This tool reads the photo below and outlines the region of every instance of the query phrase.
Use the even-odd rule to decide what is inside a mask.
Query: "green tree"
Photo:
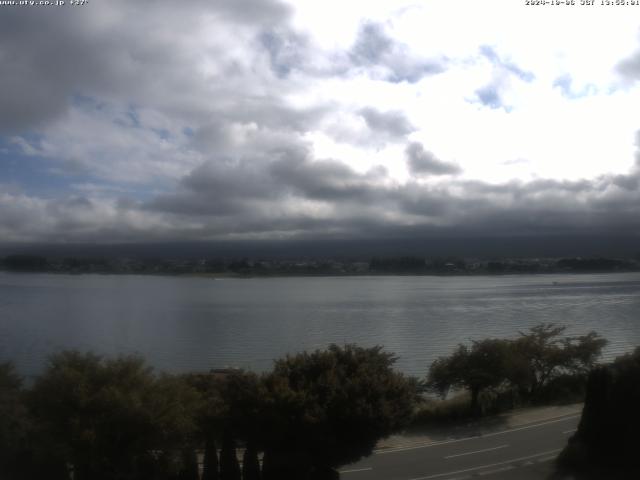
[[[441,357],[434,361],[430,368],[427,380],[428,387],[444,397],[452,387],[469,389],[471,396],[471,410],[475,413],[479,413],[479,396],[484,390],[498,387],[506,381],[509,357],[509,341],[500,339],[488,339],[473,342],[470,348],[465,345],[458,345],[457,349],[448,357]]]
[[[24,422],[25,410],[21,400],[22,392],[22,379],[17,375],[13,366],[11,363],[0,363],[0,459],[4,459],[4,453],[14,445],[17,439],[23,438],[26,432]]]
[[[242,476],[243,480],[260,480],[260,466],[258,458],[258,452],[255,443],[252,441],[247,444],[243,457]]]
[[[69,351],[52,356],[44,374],[38,378],[30,393],[30,404],[34,417],[42,429],[42,434],[61,455],[65,462],[73,464],[76,480],[123,478],[134,475],[148,460],[150,451],[161,451],[168,455],[171,450],[179,451],[191,441],[195,427],[194,412],[199,398],[196,392],[179,379],[168,375],[156,377],[139,357],[124,357],[108,360],[92,354]]]
[[[179,477],[180,480],[199,480],[198,467],[198,461],[196,453],[193,448],[186,448],[182,450],[181,461],[181,471]]]
[[[58,449],[43,440],[42,429],[30,414],[26,399],[27,392],[23,387],[23,380],[16,372],[14,366],[10,363],[1,363],[0,368],[0,478],[8,480],[29,480],[33,478],[46,478],[52,480],[68,480],[68,471]]]
[[[190,373],[183,376],[184,381],[198,392],[201,400],[196,410],[197,432],[198,441],[204,446],[204,454],[202,480],[219,480],[219,466],[217,450],[217,443],[224,426],[224,419],[226,412],[226,406],[221,394],[221,384],[220,375],[214,372],[207,373]]]
[[[637,433],[640,428],[640,412],[638,408],[640,401],[640,346],[632,353],[616,358],[613,364],[598,366],[591,370],[588,377],[586,398],[580,422],[577,431],[559,458],[560,467],[575,472],[587,473],[584,478],[640,478],[640,461],[637,450]]]
[[[262,433],[261,421],[265,407],[265,386],[261,377],[253,373],[240,370],[232,370],[217,379],[217,386],[222,405],[219,423],[223,432],[233,432],[233,436],[246,442],[258,443]]]
[[[220,480],[241,480],[241,472],[237,457],[236,445],[233,436],[230,431],[226,431],[223,436],[222,447],[220,457]]]
[[[43,271],[47,269],[48,265],[46,258],[37,255],[15,254],[6,257],[3,262],[5,268],[9,270],[18,271],[28,271],[32,272],[37,271]]]
[[[203,475],[205,480],[213,480],[231,475],[235,478],[236,472],[234,465],[235,454],[229,456],[229,434],[246,444],[253,445],[255,451],[262,444],[261,421],[265,404],[264,399],[265,391],[261,377],[253,373],[235,369],[233,370],[213,370],[209,373],[187,374],[184,379],[199,392],[203,400],[198,411],[198,421],[201,441],[205,446],[204,470]],[[216,443],[222,441],[222,447],[219,465],[215,450]],[[218,464],[221,470],[218,474]]]
[[[0,363],[0,477],[9,479],[22,478],[26,474],[23,463],[30,461],[28,454],[29,432],[29,422],[28,413],[23,401],[23,394],[22,379],[15,371],[13,364],[9,363]]]
[[[217,454],[216,443],[214,438],[210,437],[205,442],[205,449],[204,454],[203,467],[202,480],[219,480],[218,463],[218,459]]]
[[[590,332],[586,335],[573,337],[567,336],[562,336],[566,330],[566,326],[542,323],[529,329],[528,333],[520,333],[520,337],[514,341],[513,353],[514,361],[522,368],[515,383],[531,397],[535,397],[540,389],[544,388],[552,378],[560,374],[585,374],[591,369],[607,342],[595,332]]]
[[[488,339],[472,342],[471,346],[459,345],[451,355],[440,357],[434,361],[430,367],[426,383],[428,388],[444,397],[452,387],[467,389],[471,394],[471,409],[475,414],[480,412],[479,399],[482,392],[486,390],[497,390],[514,387],[526,398],[535,399],[541,390],[548,386],[550,381],[556,379],[561,375],[568,375],[586,379],[586,375],[593,366],[607,342],[594,331],[582,336],[562,336],[567,327],[550,324],[540,324],[531,328],[528,333],[521,333],[517,339]]]
[[[411,417],[417,396],[417,382],[391,369],[397,358],[392,354],[383,351],[382,347],[363,348],[352,345],[339,346],[331,345],[327,350],[303,353],[277,360],[272,373],[265,378],[265,407],[261,425],[267,436],[264,440],[266,446],[263,471],[264,478],[291,478],[304,479],[313,469],[326,470],[350,463],[370,454],[378,440],[403,427]]]

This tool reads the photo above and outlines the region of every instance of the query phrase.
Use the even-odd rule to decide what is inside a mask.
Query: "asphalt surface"
[[[371,456],[341,469],[341,480],[460,480],[468,478],[533,480],[546,478],[553,470],[553,461],[567,443],[568,438],[576,429],[580,417],[578,413],[499,431],[494,431],[476,436],[440,441],[425,445],[421,444],[401,446],[377,451]]]

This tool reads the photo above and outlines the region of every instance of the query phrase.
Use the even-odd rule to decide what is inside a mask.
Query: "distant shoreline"
[[[368,260],[306,257],[287,259],[253,258],[202,258],[189,260],[170,258],[131,258],[75,257],[58,258],[35,255],[14,254],[0,259],[0,271],[81,274],[87,273],[179,276],[183,275],[222,278],[314,277],[371,276],[460,276],[569,273],[606,273],[640,271],[640,258],[575,257],[563,258],[513,258],[487,259],[452,257],[429,257],[413,256],[375,257]]]
[[[583,275],[606,274],[640,273],[640,269],[628,270],[620,270],[566,271],[511,272],[498,273],[484,272],[457,272],[445,273],[427,272],[423,273],[403,272],[381,272],[345,273],[281,273],[259,274],[241,274],[229,272],[185,273],[150,272],[113,272],[85,271],[81,272],[63,271],[20,271],[4,269],[0,269],[0,273],[25,275],[42,274],[76,276],[92,275],[101,276],[138,276],[182,278],[225,279],[257,279],[280,278],[334,278],[357,277],[502,277],[556,275]]]

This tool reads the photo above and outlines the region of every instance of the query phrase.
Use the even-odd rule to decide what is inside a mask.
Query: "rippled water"
[[[12,359],[23,374],[32,375],[41,370],[49,353],[65,348],[88,349],[104,354],[140,352],[158,369],[171,371],[236,366],[260,370],[270,368],[272,360],[288,352],[324,347],[331,343],[357,343],[364,346],[381,344],[399,356],[397,367],[410,374],[424,375],[434,357],[448,353],[457,343],[488,337],[509,337],[542,321],[566,324],[573,335],[595,330],[611,341],[604,354],[607,360],[640,344],[640,274],[536,275],[469,277],[377,277],[222,279],[176,277],[18,274],[0,273],[0,360]]]

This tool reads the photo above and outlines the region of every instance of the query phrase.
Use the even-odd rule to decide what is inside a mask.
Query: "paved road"
[[[488,433],[479,436],[447,440],[426,445],[413,445],[377,451],[371,456],[341,470],[341,480],[460,480],[466,478],[480,477],[493,480],[502,479],[543,479],[551,469],[551,463],[566,444],[569,436],[575,431],[580,415],[574,414],[506,430]]]

